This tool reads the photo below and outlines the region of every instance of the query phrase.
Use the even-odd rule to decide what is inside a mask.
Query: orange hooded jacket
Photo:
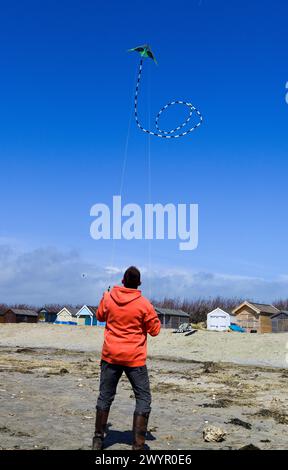
[[[116,286],[109,292],[105,292],[99,306],[96,314],[98,321],[106,321],[106,325],[104,335],[104,342],[102,352],[102,359],[110,363],[133,367],[145,366],[147,354],[147,332],[152,336],[158,336],[161,326],[159,318],[152,305],[145,297],[143,297],[140,290]]]

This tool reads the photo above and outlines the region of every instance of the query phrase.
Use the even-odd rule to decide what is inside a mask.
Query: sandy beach
[[[262,449],[283,449],[287,448],[288,404],[287,378],[288,374],[286,358],[287,353],[288,333],[265,335],[209,332],[199,331],[188,338],[181,334],[172,334],[172,330],[162,330],[158,338],[149,338],[148,351],[148,361],[153,399],[153,410],[151,414],[147,444],[152,449],[238,449],[251,443]],[[93,432],[96,401],[99,383],[99,363],[103,337],[103,329],[95,327],[37,324],[2,324],[0,328],[0,449],[89,449]],[[128,380],[123,375],[109,418],[109,430],[105,444],[107,449],[125,449],[131,446],[131,428],[134,405],[134,398]],[[226,431],[225,441],[217,443],[204,442],[202,432],[206,425],[218,426]]]
[[[179,334],[172,334],[172,330],[162,329],[160,335],[155,338],[148,337],[148,356],[152,358],[163,357],[168,360],[180,359],[187,360],[225,362],[231,362],[236,364],[281,367],[288,367],[288,333],[263,335],[257,334],[223,333],[207,331],[200,331],[189,337]],[[73,351],[94,352],[96,358],[101,353],[104,329],[100,327],[96,328],[83,326],[53,325],[37,323],[39,324],[0,324],[0,346],[65,349]]]

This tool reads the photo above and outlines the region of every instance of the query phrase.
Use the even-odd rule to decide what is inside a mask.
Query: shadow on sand
[[[120,431],[112,429],[111,428],[111,424],[108,424],[107,428],[107,434],[105,438],[104,449],[107,449],[112,446],[116,444],[124,444],[130,446],[132,446],[133,439],[133,435],[131,430],[127,431]],[[157,439],[149,432],[147,432],[146,439],[146,441],[152,441]],[[149,446],[145,443],[145,450],[150,450]]]

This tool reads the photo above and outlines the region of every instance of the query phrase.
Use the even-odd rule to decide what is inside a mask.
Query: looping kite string
[[[141,58],[140,60],[138,76],[136,85],[134,105],[134,109],[135,119],[138,127],[144,132],[150,135],[153,135],[162,138],[177,138],[182,137],[190,133],[199,127],[203,123],[203,118],[201,114],[192,104],[185,101],[181,101],[179,100],[170,102],[161,108],[157,115],[155,120],[156,128],[158,132],[155,132],[145,129],[141,124],[138,117],[138,100],[139,90],[142,72],[143,66],[143,59]],[[174,105],[178,104],[187,106],[189,110],[189,115],[185,121],[180,125],[174,129],[167,131],[164,130],[159,127],[159,120],[163,112],[170,106]],[[198,123],[184,132],[176,134],[175,133],[187,125],[191,118],[193,114],[194,111],[199,118]]]

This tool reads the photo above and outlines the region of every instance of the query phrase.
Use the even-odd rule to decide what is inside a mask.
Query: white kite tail
[[[136,122],[138,127],[144,132],[150,135],[153,135],[162,138],[177,138],[182,137],[190,133],[199,127],[203,123],[203,118],[200,112],[190,103],[183,101],[178,100],[170,102],[161,108],[156,117],[155,122],[158,132],[155,132],[145,129],[141,124],[138,117],[138,99],[140,83],[142,73],[143,63],[143,59],[140,60],[138,75],[135,92],[134,107],[134,113]],[[189,115],[187,119],[180,125],[173,130],[167,131],[160,129],[159,124],[159,120],[162,113],[170,106],[174,105],[179,104],[187,106],[189,109]],[[178,134],[174,134],[185,126],[190,120],[193,114],[194,111],[198,115],[199,119],[198,123],[189,129],[184,132]]]

